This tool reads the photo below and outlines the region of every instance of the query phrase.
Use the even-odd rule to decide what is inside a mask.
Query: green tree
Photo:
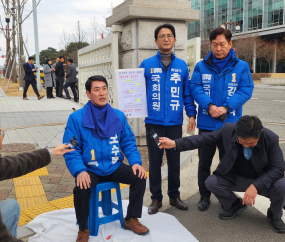
[[[69,54],[80,49],[89,45],[89,43],[85,42],[70,42],[67,46],[66,51],[67,49],[67,53],[69,53]]]
[[[58,57],[59,53],[55,48],[49,47],[46,49],[41,51],[40,54],[40,61],[41,65],[44,65],[46,61],[46,59],[51,59],[54,64],[56,58]]]

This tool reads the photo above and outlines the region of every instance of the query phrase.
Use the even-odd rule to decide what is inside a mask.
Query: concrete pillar
[[[175,55],[180,58],[186,61],[187,57],[186,53],[187,45],[187,31],[188,23],[199,20],[199,10],[191,10],[191,1],[185,0],[127,0],[114,8],[111,16],[106,19],[106,26],[110,27],[113,25],[123,25],[122,33],[119,37],[119,69],[134,68],[138,68],[140,64],[143,60],[156,54],[158,49],[154,41],[154,31],[157,26],[164,23],[169,23],[173,24],[176,30],[176,34]],[[145,128],[144,119],[130,119],[129,122],[133,130],[137,140],[137,145],[146,145],[145,134]],[[184,129],[186,133],[185,124]]]
[[[275,40],[274,43],[274,56],[272,69],[272,73],[276,73],[276,61],[277,47],[277,40]]]
[[[253,72],[256,73],[256,41],[254,44],[254,49],[253,60],[253,64],[252,69],[253,67]]]
[[[248,6],[249,2],[248,0],[244,0],[243,3],[243,32],[249,31],[248,30]]]

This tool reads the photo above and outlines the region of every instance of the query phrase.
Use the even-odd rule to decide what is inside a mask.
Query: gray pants
[[[225,210],[228,210],[237,198],[233,191],[238,192],[245,192],[247,188],[251,185],[254,179],[247,179],[243,177],[236,175],[236,185],[232,186],[226,186],[218,184],[216,175],[211,175],[205,182],[207,189],[213,193],[217,198]],[[276,182],[272,184],[270,188],[264,187],[258,194],[269,198],[271,202],[270,209],[273,214],[275,219],[280,219],[283,214],[283,208],[285,204],[285,178],[279,178]]]

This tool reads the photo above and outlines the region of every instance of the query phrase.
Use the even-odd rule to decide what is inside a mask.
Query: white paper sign
[[[117,89],[118,93],[118,102],[119,110],[125,113],[126,116],[130,118],[140,117],[144,117],[148,116],[147,109],[146,90],[144,74],[144,68],[138,68],[136,69],[122,69],[116,70]]]

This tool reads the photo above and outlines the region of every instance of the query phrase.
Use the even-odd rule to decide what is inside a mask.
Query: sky
[[[76,24],[79,20],[83,29],[87,31],[91,28],[90,22],[95,18],[99,25],[105,26],[105,18],[111,15],[111,8],[121,4],[125,0],[50,0],[41,0],[37,9],[38,26],[39,46],[39,51],[52,47],[58,50],[61,48],[60,37],[64,30],[70,35],[76,31]],[[31,14],[29,18],[24,21],[23,26],[23,37],[28,49],[29,55],[35,54],[34,35],[33,14]],[[1,49],[0,53],[0,57],[6,54],[6,41],[1,31],[0,36],[0,45]],[[23,16],[23,20],[32,9],[32,0],[28,0]],[[6,27],[5,16],[1,2],[0,5],[0,10],[1,20],[4,28]],[[0,65],[2,65],[6,59],[0,58]],[[27,56],[26,51],[25,54]]]

